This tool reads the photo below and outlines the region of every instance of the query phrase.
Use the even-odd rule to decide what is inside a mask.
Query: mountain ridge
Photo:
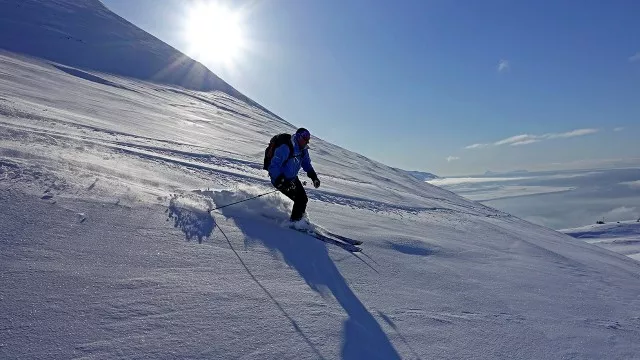
[[[90,70],[182,87],[189,90],[208,92],[213,91],[221,91],[262,110],[278,119],[283,119],[237,90],[201,64],[112,12],[100,0],[50,0],[46,1],[32,0],[5,0],[0,3],[0,48],[13,52],[32,56],[85,70]],[[38,20],[33,22],[35,16]]]

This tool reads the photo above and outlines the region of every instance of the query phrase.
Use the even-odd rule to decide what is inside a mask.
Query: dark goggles
[[[309,131],[303,131],[297,134],[302,140],[309,141],[310,139],[310,135]]]

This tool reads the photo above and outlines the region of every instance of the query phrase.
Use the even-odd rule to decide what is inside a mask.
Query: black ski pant
[[[293,181],[296,187],[292,190],[288,190],[286,191],[280,190],[283,194],[289,198],[294,201],[293,207],[290,219],[294,221],[300,220],[305,212],[308,200],[306,192],[301,182],[297,176]]]

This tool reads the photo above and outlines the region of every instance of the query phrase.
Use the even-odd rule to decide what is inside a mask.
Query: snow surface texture
[[[276,193],[208,212],[214,208],[272,191],[261,163],[264,147],[273,134],[296,128],[223,92],[199,92],[56,64],[5,52],[0,58],[0,359],[39,358],[374,359],[634,359],[640,352],[640,262],[478,204],[317,138],[311,139],[311,156],[323,185],[318,189],[308,188],[310,222],[336,233],[363,240],[363,252],[355,255],[279,225],[291,209],[291,201]]]

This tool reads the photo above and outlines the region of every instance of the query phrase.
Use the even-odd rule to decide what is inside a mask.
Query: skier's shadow
[[[267,221],[258,221],[253,217],[233,216],[233,210],[221,209],[223,215],[232,217],[238,227],[246,235],[245,246],[256,241],[260,242],[272,251],[281,254],[285,262],[299,273],[313,290],[325,296],[329,291],[349,316],[344,325],[344,341],[342,349],[342,359],[401,359],[387,336],[371,313],[365,307],[350,288],[328,253],[327,244],[303,234],[299,234],[289,229],[282,228]]]

